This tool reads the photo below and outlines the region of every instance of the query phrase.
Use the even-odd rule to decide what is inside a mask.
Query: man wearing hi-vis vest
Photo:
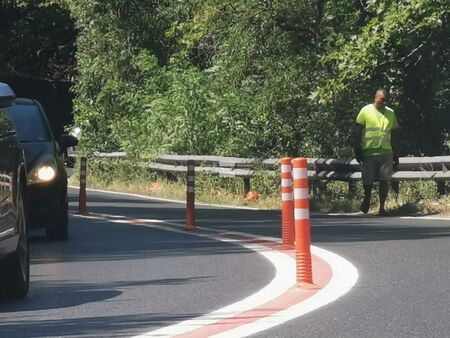
[[[379,212],[380,216],[386,215],[385,204],[388,192],[388,182],[390,181],[394,166],[396,170],[399,161],[398,154],[399,126],[394,110],[386,106],[389,97],[388,92],[384,89],[377,89],[374,102],[362,108],[356,118],[356,126],[355,149],[357,162],[362,163],[362,176],[364,191],[364,198],[360,208],[362,212],[367,213],[370,207],[371,195],[374,181],[379,181],[379,197],[380,201]]]

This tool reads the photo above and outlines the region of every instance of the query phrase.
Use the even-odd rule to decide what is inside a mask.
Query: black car
[[[60,141],[56,141],[43,108],[39,102],[31,99],[17,98],[15,105],[6,109],[11,116],[15,123],[20,141],[25,151],[25,155],[28,172],[28,194],[30,201],[30,228],[46,228],[48,238],[54,240],[68,240],[68,209],[67,186],[67,173],[65,168],[63,155],[68,147],[77,146],[78,140],[70,135],[62,135]]]
[[[22,298],[28,293],[29,283],[29,254],[27,232],[28,211],[27,188],[27,172],[24,152],[19,142],[13,121],[3,108],[14,104],[15,95],[8,85],[0,82],[0,298]]]

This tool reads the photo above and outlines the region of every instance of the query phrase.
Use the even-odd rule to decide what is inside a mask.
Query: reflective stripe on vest
[[[377,128],[372,127],[370,128],[364,128],[363,133],[363,140],[362,138],[363,149],[371,149],[380,148],[388,150],[392,149],[391,148],[391,129],[387,129]]]

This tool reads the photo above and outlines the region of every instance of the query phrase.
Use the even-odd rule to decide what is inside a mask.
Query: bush
[[[186,175],[166,173],[151,172],[144,165],[138,166],[135,161],[90,158],[88,168],[88,183],[90,187],[145,194],[184,201],[186,197]],[[244,201],[244,184],[242,178],[221,177],[201,172],[196,172],[196,201],[208,203],[258,207],[276,209],[280,208],[280,175],[278,171],[273,172],[259,170],[251,180],[251,190],[259,193],[259,199],[251,201]],[[400,193],[398,197],[391,190],[385,207],[393,214],[430,213],[449,213],[450,205],[450,197],[438,197],[436,183],[431,181],[421,181],[417,182],[400,182]],[[349,182],[329,181],[310,181],[310,210],[325,212],[358,212],[364,194],[361,182],[354,182],[349,193]],[[378,187],[376,183],[372,195],[371,207],[376,210],[379,202],[378,195]],[[78,174],[71,180],[78,179]]]

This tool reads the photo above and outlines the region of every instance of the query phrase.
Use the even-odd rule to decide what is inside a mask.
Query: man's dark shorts
[[[393,169],[393,156],[391,153],[390,155],[376,156],[369,156],[365,157],[362,166],[363,168],[362,173],[363,185],[369,185],[376,181],[390,181],[392,175]]]

